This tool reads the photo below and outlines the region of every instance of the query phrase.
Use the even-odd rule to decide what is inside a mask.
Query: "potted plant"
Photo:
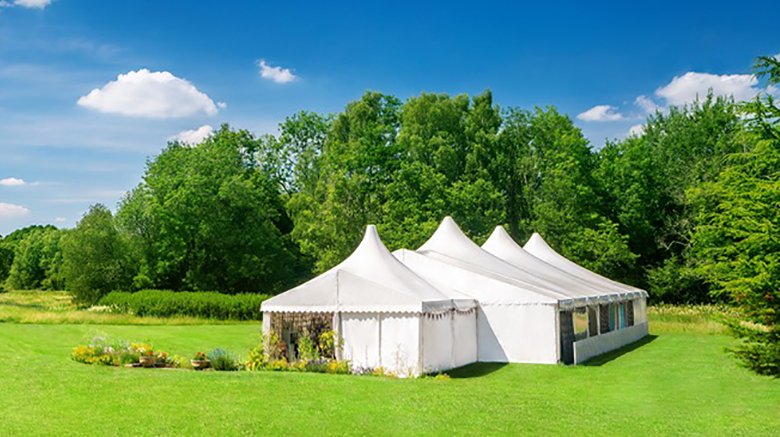
[[[170,363],[169,355],[168,353],[163,351],[158,351],[155,357],[156,359],[155,367],[168,367]]]
[[[155,357],[152,349],[145,349],[140,356],[139,361],[142,367],[153,367],[156,361],[156,357]]]
[[[197,352],[191,360],[191,365],[194,370],[202,370],[208,368],[210,364],[210,362],[206,354],[202,352]]]

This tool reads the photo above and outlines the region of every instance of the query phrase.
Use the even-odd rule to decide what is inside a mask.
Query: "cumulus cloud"
[[[13,4],[19,6],[27,8],[31,8],[42,9],[51,4],[52,0],[15,0]]]
[[[707,96],[710,88],[714,96],[733,96],[735,100],[740,101],[749,100],[756,96],[761,90],[758,86],[758,80],[754,75],[746,74],[730,74],[719,75],[706,73],[688,72],[683,75],[674,77],[670,83],[657,89],[655,95],[666,100],[671,105],[682,105]]]
[[[645,112],[649,114],[656,112],[660,107],[651,99],[644,95],[639,95],[635,100],[635,105],[641,108]]]
[[[66,222],[66,218],[64,217],[55,217],[53,221],[56,223],[62,223]]]
[[[203,125],[196,129],[182,131],[169,139],[177,140],[183,143],[192,144],[197,144],[201,143],[204,139],[211,135],[213,131],[213,127],[209,125]]]
[[[22,206],[13,204],[0,202],[0,219],[7,218],[15,218],[25,216],[30,213],[30,210]]]
[[[638,125],[631,126],[629,130],[629,136],[640,136],[644,133],[645,129],[645,125],[643,124],[636,124]]]
[[[9,177],[9,178],[0,179],[0,186],[6,186],[10,187],[17,186],[22,186],[26,184],[26,182],[22,179],[13,177]]]
[[[52,0],[16,0],[14,1],[0,0],[0,7],[6,7],[17,6],[26,8],[43,9],[47,6],[51,4]]]
[[[615,107],[608,105],[597,105],[577,115],[578,119],[585,121],[603,122],[610,121],[618,121],[624,119],[623,115],[617,112]]]
[[[270,66],[265,60],[261,59],[257,62],[260,69],[260,73],[262,78],[270,80],[276,83],[280,83],[282,84],[291,82],[297,79],[297,76],[293,74],[290,69],[277,66]]]
[[[153,72],[146,69],[142,69],[118,75],[116,80],[109,82],[101,88],[94,89],[88,94],[80,98],[77,104],[83,107],[106,113],[111,113],[129,116],[156,118],[178,118],[192,116],[200,114],[214,115],[219,111],[218,107],[210,97],[197,89],[191,82],[177,77],[167,71]]]

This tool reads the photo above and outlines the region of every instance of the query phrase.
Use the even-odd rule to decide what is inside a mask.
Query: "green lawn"
[[[757,376],[739,367],[722,351],[732,340],[722,335],[661,329],[651,341],[622,354],[614,354],[587,366],[506,365],[502,366],[478,365],[464,372],[454,372],[451,380],[418,379],[413,380],[316,374],[259,372],[197,372],[181,370],[137,369],[90,366],[69,360],[70,348],[99,332],[131,340],[150,340],[156,347],[184,355],[221,346],[244,354],[258,339],[259,324],[213,325],[117,325],[0,323],[0,435],[136,434],[157,435],[208,433],[214,435],[286,433],[291,434],[464,434],[733,435],[776,435],[780,425],[780,380]]]

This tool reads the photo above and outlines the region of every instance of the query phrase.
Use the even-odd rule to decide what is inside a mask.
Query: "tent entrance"
[[[560,360],[565,364],[574,364],[574,341],[575,337],[574,332],[573,314],[572,311],[560,311],[559,316],[560,349]]]
[[[300,358],[299,348],[300,340],[304,337],[308,337],[314,345],[318,345],[322,334],[333,330],[333,321],[334,317],[332,312],[315,313],[270,313],[271,317],[271,329],[278,337],[281,340],[284,351],[283,355],[291,362]],[[325,358],[335,358],[333,357],[322,357]]]

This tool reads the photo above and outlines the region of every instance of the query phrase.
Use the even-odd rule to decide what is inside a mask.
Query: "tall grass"
[[[144,316],[170,317],[175,316],[187,316],[226,320],[259,320],[261,303],[269,297],[261,294],[243,294],[231,295],[214,292],[178,292],[162,290],[144,290],[133,293],[123,292],[111,292],[100,300],[100,305],[105,306],[113,311]]]
[[[723,317],[734,315],[733,308],[723,305],[678,305],[661,304],[648,307],[648,318],[651,330],[658,333],[677,332],[686,332],[712,334],[723,334],[727,332],[727,327],[722,323]]]
[[[61,291],[46,291],[30,290],[28,291],[10,291],[0,294],[0,322],[6,322],[26,324],[84,324],[107,325],[189,325],[212,324],[236,324],[236,321],[225,321],[187,316],[161,317],[143,316],[107,312],[105,308],[95,307],[88,309],[80,309],[73,303],[70,293]],[[255,321],[243,323],[258,323]]]

